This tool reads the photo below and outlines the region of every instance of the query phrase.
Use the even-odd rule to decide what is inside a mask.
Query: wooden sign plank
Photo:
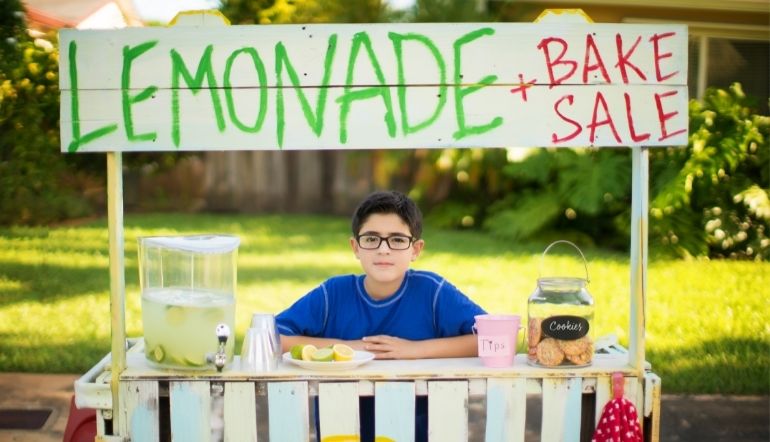
[[[190,27],[79,31],[61,30],[60,85],[62,92],[62,150],[66,152],[105,151],[372,148],[677,145],[687,143],[687,28],[681,25],[476,23],[472,24],[382,24]]]
[[[157,91],[150,101],[134,105],[128,119],[121,108],[112,104],[120,100],[121,91],[80,91],[80,99],[91,103],[87,109],[82,109],[76,122],[70,110],[62,109],[61,125],[64,129],[78,125],[81,136],[108,130],[93,141],[69,142],[65,149],[76,151],[109,151],[120,145],[124,151],[189,150],[249,150],[298,149],[492,147],[528,146],[624,146],[640,144],[666,146],[686,143],[688,113],[673,110],[686,108],[688,96],[686,86],[606,86],[590,85],[581,88],[536,86],[528,90],[525,102],[520,94],[511,94],[508,86],[487,87],[464,99],[461,105],[440,101],[438,88],[429,86],[409,89],[407,95],[408,103],[402,108],[396,100],[398,94],[395,87],[383,88],[388,98],[355,102],[346,107],[335,105],[344,95],[343,88],[331,88],[326,91],[328,105],[323,119],[305,115],[294,91],[285,92],[283,112],[275,112],[269,103],[276,101],[277,90],[267,90],[268,110],[261,114],[258,94],[254,91],[241,91],[232,110],[225,105],[227,94],[217,89],[213,95],[206,90],[195,95],[189,92]],[[315,103],[318,90],[303,92]],[[61,93],[64,101],[72,99],[71,92]]]
[[[201,27],[170,28],[156,27],[113,30],[61,30],[61,59],[65,65],[60,82],[62,90],[72,88],[72,74],[76,71],[80,89],[121,89],[127,86],[140,90],[152,85],[161,89],[174,87],[175,78],[184,87],[184,80],[173,75],[186,71],[194,74],[200,66],[213,75],[205,79],[224,87],[307,87],[357,85],[389,85],[474,84],[491,75],[501,84],[516,84],[534,79],[539,84],[686,84],[687,28],[682,25],[611,24],[452,23],[448,24],[358,24]],[[96,63],[83,63],[97,56]]]

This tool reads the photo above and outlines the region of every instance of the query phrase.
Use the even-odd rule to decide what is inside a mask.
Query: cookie
[[[530,346],[528,349],[528,359],[531,361],[537,361],[537,346]]]
[[[544,338],[537,346],[537,361],[544,366],[556,366],[562,363],[565,356],[564,352],[560,348],[558,342],[552,338]]]
[[[536,347],[541,340],[542,336],[542,327],[541,329],[542,319],[540,318],[530,318],[528,328],[528,341],[529,347]]]
[[[593,343],[590,338],[586,337],[580,339],[586,339],[586,344],[585,348],[583,352],[578,354],[566,355],[567,359],[572,363],[576,365],[585,365],[590,363],[594,352],[594,348]]]
[[[583,353],[575,355],[568,355],[566,356],[569,361],[570,362],[576,365],[585,365],[591,362],[593,354],[592,348],[590,351],[586,351]]]
[[[571,356],[579,355],[586,352],[588,348],[592,348],[592,342],[589,336],[584,336],[580,338],[575,340],[558,340],[558,343],[562,351],[568,356],[573,355]]]

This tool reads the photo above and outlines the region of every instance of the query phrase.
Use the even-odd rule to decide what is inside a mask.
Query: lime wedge
[[[334,351],[332,348],[326,347],[319,349],[313,353],[311,357],[312,361],[319,362],[328,362],[333,361]]]
[[[150,359],[160,363],[161,362],[165,359],[165,352],[162,346],[158,345],[149,353]]]
[[[303,344],[298,344],[291,347],[290,352],[292,359],[298,360],[302,360],[302,354],[303,348],[306,346]]]

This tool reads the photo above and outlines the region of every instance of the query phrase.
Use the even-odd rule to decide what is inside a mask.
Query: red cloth
[[[612,373],[612,381],[613,397],[604,408],[591,442],[643,442],[641,427],[639,426],[638,414],[634,404],[623,397],[623,393],[625,381],[623,374],[619,372]]]
[[[637,411],[633,403],[622,397],[612,400],[605,406],[591,442],[642,442],[642,432],[639,424]]]

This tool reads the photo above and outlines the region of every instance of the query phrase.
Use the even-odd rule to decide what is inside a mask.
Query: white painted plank
[[[269,433],[270,440],[286,442],[308,442],[309,436],[308,382],[269,382],[268,387]]]
[[[650,176],[649,163],[650,151],[642,146],[632,145],[632,183],[630,233],[630,301],[629,324],[629,363],[637,369],[637,376],[643,376],[646,363],[645,356],[645,326],[647,282],[649,211],[649,182]]]
[[[596,396],[594,429],[598,424],[605,406],[613,397],[611,376],[598,376],[596,383]]]
[[[428,439],[432,442],[466,442],[468,438],[468,381],[435,381],[428,383]]]
[[[415,384],[411,382],[378,382],[375,386],[375,435],[379,437],[385,437],[394,441],[405,442],[413,442],[415,438]]]
[[[81,89],[121,89],[124,69],[130,74],[125,78],[131,87],[142,88],[153,85],[159,88],[172,88],[174,55],[176,51],[178,71],[182,65],[194,76],[201,60],[207,54],[217,86],[223,86],[227,77],[232,87],[277,86],[276,53],[284,50],[301,86],[342,85],[398,84],[400,69],[406,84],[439,84],[443,82],[473,84],[490,75],[497,75],[501,84],[519,84],[519,73],[528,81],[535,78],[541,85],[572,73],[565,81],[572,84],[602,82],[644,84],[659,82],[684,85],[687,79],[687,29],[685,25],[617,24],[448,23],[444,24],[363,24],[243,26],[205,28],[129,28],[117,30],[61,30],[60,35],[61,90],[71,88],[70,72],[76,72]],[[616,44],[617,35],[622,41],[622,52],[629,55],[627,63],[617,63],[620,56]],[[284,63],[281,80],[285,87],[292,84]],[[409,34],[418,35],[418,39],[403,38]]]
[[[514,363],[515,371],[484,367],[477,357],[415,360],[375,360],[358,367],[353,371],[345,372],[344,380],[370,381],[370,388],[361,391],[373,395],[374,387],[372,380],[395,379],[416,380],[417,395],[427,395],[426,381],[461,379],[485,379],[491,377],[524,377],[536,382],[545,377],[558,378],[581,377],[585,379],[584,386],[589,386],[593,389],[594,381],[590,378],[619,372],[627,376],[635,376],[635,369],[628,365],[628,358],[626,354],[595,354],[591,365],[584,367],[572,367],[555,370],[528,365],[526,354],[518,354]],[[178,374],[149,366],[143,354],[127,353],[127,369],[121,375],[121,379],[130,380],[154,380],[168,381],[178,379]],[[339,373],[331,372],[311,372],[291,364],[280,364],[275,371],[270,372],[269,380],[331,380],[340,379]],[[233,369],[219,373],[203,373],[197,378],[220,381],[235,381],[254,380],[254,373],[239,370],[237,355]],[[485,389],[475,390],[482,395]],[[531,392],[540,392],[540,387]]]
[[[253,382],[226,382],[224,393],[224,440],[227,442],[245,442],[257,440],[257,422],[255,386]]]
[[[523,442],[525,433],[527,380],[523,378],[511,379],[490,378],[487,382],[486,407],[486,425],[485,442]]]
[[[118,434],[132,440],[153,441],[159,441],[159,416],[158,383],[154,381],[124,381],[119,384],[120,392],[119,396],[121,417],[118,421],[120,426]]]
[[[336,383],[326,382],[319,385],[319,407],[321,439],[332,438],[354,438],[360,435],[359,424],[359,403],[358,384],[354,382]]]
[[[543,383],[541,442],[557,442],[578,441],[580,434],[580,418],[582,410],[581,402],[582,388],[582,378],[556,379],[544,378]]]
[[[645,378],[645,405],[644,416],[650,418],[650,425],[649,432],[647,436],[651,442],[658,442],[660,435],[661,401],[661,379],[653,373],[646,373]]]
[[[353,102],[347,108],[337,101],[346,96],[343,88],[328,88],[324,112],[313,110],[309,122],[302,110],[295,91],[285,93],[282,113],[277,111],[278,99],[275,89],[268,90],[263,120],[257,119],[262,108],[253,90],[235,90],[234,108],[230,112],[225,104],[227,93],[220,90],[214,91],[215,101],[207,90],[196,95],[183,91],[177,95],[178,107],[172,106],[174,91],[158,90],[153,98],[124,107],[120,91],[108,90],[80,91],[77,97],[79,107],[76,112],[67,103],[74,99],[72,92],[63,91],[61,113],[62,150],[93,151],[258,150],[293,149],[407,148],[541,146],[625,146],[633,144],[666,145],[687,144],[687,86],[605,86],[591,85],[579,88],[536,86],[529,89],[525,98],[521,93],[512,93],[509,86],[490,86],[465,95],[460,106],[455,106],[456,91],[443,92],[450,97],[443,102],[438,99],[439,87],[431,86],[410,89],[402,107],[395,88],[383,88],[383,95]],[[304,90],[314,103],[318,90]],[[110,130],[97,137],[85,138],[100,130]],[[486,132],[473,129],[488,126]],[[428,122],[424,127],[414,130],[418,125]]]
[[[173,442],[207,442],[211,440],[211,433],[210,416],[211,408],[210,385],[209,381],[173,381],[169,385],[171,436]]]
[[[624,384],[624,397],[633,403],[637,411],[638,421],[642,424],[644,405],[644,391],[642,385],[643,379],[631,376],[633,377],[626,377]]]

